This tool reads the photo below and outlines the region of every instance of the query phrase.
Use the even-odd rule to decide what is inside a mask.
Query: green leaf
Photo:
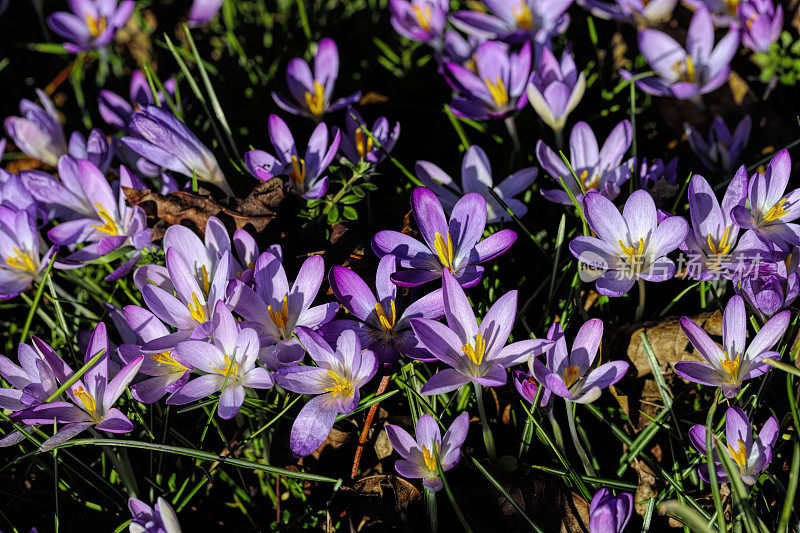
[[[342,211],[342,214],[345,219],[352,220],[357,220],[358,216],[358,212],[353,207],[349,206],[345,206]]]
[[[339,210],[337,206],[333,205],[331,209],[327,215],[327,221],[329,225],[333,225],[337,223],[339,219]]]
[[[355,194],[351,194],[349,195],[344,197],[339,200],[340,205],[341,204],[348,205],[354,204],[359,202],[361,198]]]

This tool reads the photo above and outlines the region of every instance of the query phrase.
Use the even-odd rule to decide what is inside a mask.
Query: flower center
[[[739,371],[740,367],[740,354],[736,354],[735,359],[731,360],[727,352],[723,352],[725,356],[725,360],[721,362],[722,367],[729,377],[728,383],[734,383],[738,382]]]
[[[732,457],[740,467],[744,467],[746,463],[747,457],[747,451],[744,443],[740,438],[737,443],[737,447],[736,451],[729,443],[728,445],[728,449]]]
[[[325,391],[330,392],[336,397],[348,397],[352,396],[354,389],[352,383],[347,379],[334,371],[329,369],[327,372],[329,380],[329,386],[325,388]]]
[[[205,297],[207,298],[210,290],[210,281],[207,269],[205,265],[202,265],[201,269],[202,281],[203,284],[202,289]]]
[[[737,15],[738,10],[739,0],[724,0],[724,3],[727,9],[729,14],[734,17]]]
[[[454,254],[452,239],[448,230],[446,233],[446,239],[438,232],[435,233],[434,243],[434,247],[441,265],[452,272],[453,268]]]
[[[712,238],[712,236],[710,233],[707,237],[709,248],[713,255],[718,256],[723,255],[727,255],[730,251],[732,244],[727,241],[730,237],[731,226],[727,226],[719,242],[719,244],[715,244]]]
[[[366,154],[372,151],[374,142],[372,137],[366,136],[362,129],[358,128],[355,132],[355,143],[356,149],[359,155],[362,159],[366,157]]]
[[[696,70],[691,56],[687,55],[683,61],[679,60],[676,60],[672,67],[673,72],[677,75],[680,81],[694,83],[696,82]]]
[[[325,106],[324,97],[324,88],[320,82],[314,79],[314,94],[308,91],[305,92],[305,98],[308,109],[313,115],[318,116],[322,114]]]
[[[95,420],[99,420],[100,418],[97,412],[97,407],[96,402],[94,398],[91,393],[86,390],[83,386],[78,386],[73,392],[74,395],[79,398],[84,407],[88,414]]]
[[[505,84],[499,76],[496,77],[494,83],[488,76],[483,79],[494,101],[497,108],[502,108],[508,104],[509,99]]]
[[[174,371],[185,371],[186,367],[171,356],[171,351],[167,351],[151,355],[151,359],[158,363],[172,367],[174,367]]]
[[[787,199],[786,198],[782,198],[771,208],[764,214],[762,218],[763,222],[771,222],[787,214],[788,210],[783,207]]]
[[[517,26],[523,29],[530,30],[532,27],[532,13],[530,8],[524,0],[521,0],[519,6],[512,8],[512,13],[516,22]]]
[[[232,357],[224,353],[224,361],[223,368],[213,368],[214,371],[224,376],[233,376],[238,374],[239,368],[238,364],[235,361],[235,357]]]
[[[207,319],[204,307],[200,302],[197,294],[193,292],[192,295],[192,302],[186,305],[189,310],[192,317],[194,319],[199,323],[205,323]]]
[[[438,443],[433,442],[433,451],[428,449],[428,447],[424,446],[421,447],[424,461],[426,466],[430,472],[437,472],[438,468],[437,467],[436,455],[438,455],[439,449]]]
[[[92,225],[91,227],[99,231],[108,235],[119,235],[119,229],[116,223],[104,206],[98,202],[94,202],[94,205],[97,210],[98,217],[104,222],[102,225]]]
[[[14,255],[9,255],[6,259],[6,264],[10,267],[32,272],[35,271],[35,265],[31,257],[17,247],[13,247]]]
[[[599,180],[599,172],[596,172],[592,178],[588,179],[588,170],[583,170],[580,177],[584,187],[586,191],[592,190],[596,190],[598,188]]]
[[[282,305],[279,313],[275,311],[271,305],[268,306],[268,313],[273,322],[281,334],[281,338],[285,336],[285,331],[286,326],[289,321],[288,296],[284,295],[282,302]]]
[[[306,165],[304,159],[298,159],[297,155],[292,155],[291,161],[292,167],[291,171],[289,174],[290,179],[296,184],[303,188],[306,175]]]
[[[382,327],[386,331],[390,331],[394,327],[396,320],[396,308],[394,300],[390,300],[391,318],[387,317],[384,309],[380,303],[376,301],[375,307],[377,315]]]
[[[85,21],[88,28],[90,32],[93,37],[97,37],[106,30],[107,24],[107,17],[95,17],[90,13],[85,13]]]
[[[619,245],[624,255],[622,258],[630,265],[634,273],[640,272],[643,268],[644,258],[643,259],[644,245],[644,239],[640,238],[636,249],[632,246],[628,247],[620,240],[618,240]]]
[[[425,6],[413,5],[411,6],[415,17],[419,25],[422,29],[426,31],[430,31],[431,27],[432,11],[430,6],[426,4]]]
[[[485,356],[486,342],[481,333],[478,333],[475,338],[474,343],[468,343],[463,346],[462,350],[473,364],[477,366],[480,366]]]
[[[578,365],[573,365],[567,367],[564,371],[564,379],[565,385],[569,388],[579,379],[580,375],[580,369]]]

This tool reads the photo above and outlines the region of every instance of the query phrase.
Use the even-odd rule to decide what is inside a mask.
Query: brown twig
[[[360,436],[358,445],[356,451],[351,472],[351,479],[355,479],[358,473],[359,467],[364,445],[374,416],[377,411],[380,402],[377,402],[371,406],[366,419],[364,427]],[[383,394],[388,386],[390,376],[388,374],[383,376],[379,385],[376,396]]]

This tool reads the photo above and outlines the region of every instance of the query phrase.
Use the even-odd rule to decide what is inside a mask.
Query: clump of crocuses
[[[118,4],[116,0],[71,0],[70,5],[72,12],[56,12],[48,18],[48,24],[53,31],[68,41],[63,45],[66,50],[73,53],[78,53],[105,47],[110,43],[117,31],[123,27],[130,17],[134,10],[136,3],[132,0],[125,0]]]

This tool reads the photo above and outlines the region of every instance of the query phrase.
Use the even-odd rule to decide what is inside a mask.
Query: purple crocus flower
[[[525,87],[528,80],[531,66],[531,45],[527,41],[517,53],[510,53],[508,45],[495,41],[488,41],[479,45],[473,57],[475,69],[471,70],[459,64],[453,63],[444,63],[443,70],[446,81],[460,94],[450,103],[453,113],[462,117],[476,120],[497,119],[503,118],[520,109],[527,103]]]
[[[447,325],[427,318],[416,318],[411,320],[411,325],[418,340],[435,357],[450,367],[433,375],[420,390],[422,394],[431,395],[449,392],[471,382],[484,386],[499,386],[505,384],[507,379],[506,368],[525,361],[532,354],[538,353],[550,342],[540,339],[529,339],[506,345],[513,325],[517,307],[517,291],[511,291],[500,297],[488,311],[479,326],[465,292],[450,272],[446,270],[443,274],[443,301]]]
[[[747,327],[747,319],[744,301],[740,296],[734,296],[728,301],[723,314],[722,337],[722,349],[715,343],[704,330],[688,317],[682,317],[680,321],[683,332],[706,362],[683,361],[675,364],[675,371],[682,377],[690,381],[713,387],[721,387],[722,392],[726,398],[733,398],[739,393],[743,381],[762,375],[772,367],[763,361],[768,358],[776,360],[780,360],[780,353],[770,350],[779,340],[784,333],[789,323],[790,311],[782,311],[766,322],[747,347],[746,345]]]
[[[136,375],[142,363],[142,357],[137,358],[124,366],[113,378],[109,380],[109,346],[105,324],[101,322],[96,327],[91,336],[86,351],[85,362],[89,361],[100,353],[104,352],[98,361],[86,371],[82,379],[77,380],[65,391],[70,401],[55,401],[38,405],[12,415],[13,419],[29,424],[52,424],[54,419],[61,425],[56,434],[45,441],[40,447],[40,451],[47,451],[60,445],[92,426],[110,433],[129,433],[133,428],[133,424],[125,415],[113,406],[130,382]],[[66,383],[74,373],[55,352],[51,349],[42,351],[60,383]]]
[[[26,99],[21,100],[19,106],[22,117],[12,116],[4,120],[5,131],[14,142],[26,155],[52,166],[56,165],[60,156],[68,153],[68,147],[58,113],[50,98],[42,91],[37,88],[36,92],[42,106]]]
[[[390,0],[389,5],[391,12],[391,23],[397,33],[411,40],[435,46],[439,45],[440,38],[446,22],[450,3],[446,0]]]
[[[113,156],[113,151],[104,133],[100,130],[95,128],[91,130],[87,140],[80,132],[73,132],[70,138],[68,148],[69,153],[72,157],[89,161],[103,172],[107,171]]]
[[[54,254],[55,248],[51,247],[43,256],[40,252],[40,241],[35,218],[27,211],[16,211],[4,206],[0,206],[0,299],[6,299],[17,295],[26,290],[33,281],[39,281],[47,268]]]
[[[750,177],[747,196],[749,209],[743,205],[736,205],[732,211],[733,220],[742,228],[755,230],[760,236],[771,242],[782,251],[788,251],[791,245],[800,245],[800,225],[792,222],[800,216],[800,189],[795,189],[784,195],[791,172],[791,161],[788,151],[784,149],[773,157],[769,163],[765,174],[758,172]]]
[[[239,263],[234,265],[238,271],[237,278],[246,284],[252,285],[254,281],[254,270],[256,261],[261,254],[253,236],[246,230],[242,229],[238,229],[233,233],[232,243],[236,256],[236,262]],[[277,257],[279,261],[283,262],[283,251],[281,246],[277,244],[275,245],[270,245],[265,251]]]
[[[310,256],[302,265],[294,282],[290,286],[281,260],[270,252],[263,252],[256,262],[254,270],[255,288],[251,288],[242,282],[237,282],[230,299],[236,311],[245,321],[244,325],[258,331],[261,347],[260,360],[271,370],[298,364],[303,358],[305,351],[294,335],[299,327],[315,329],[331,321],[338,310],[338,304],[333,302],[311,307],[323,280],[325,266],[321,256]]]
[[[548,47],[543,47],[539,64],[531,76],[527,88],[527,97],[534,109],[543,121],[560,137],[565,126],[569,115],[579,103],[585,91],[586,83],[584,72],[579,72],[569,51],[564,51],[560,62]]]
[[[333,138],[328,145],[329,136],[327,127],[323,122],[317,125],[308,142],[305,157],[301,158],[291,132],[285,122],[274,114],[269,116],[269,135],[277,156],[274,156],[261,150],[249,150],[244,157],[247,170],[256,178],[263,181],[282,175],[288,175],[290,188],[298,195],[308,200],[319,199],[327,192],[328,176],[321,176],[326,172],[338,149],[341,141],[341,133],[337,128],[333,128]]]
[[[694,11],[698,11],[702,9],[707,10],[713,18],[714,24],[720,27],[728,27],[734,30],[739,30],[739,20],[737,17],[738,6],[748,0],[710,0],[685,0],[685,5]]]
[[[441,204],[431,189],[417,186],[412,193],[412,206],[417,224],[424,240],[421,242],[400,232],[387,230],[378,232],[373,238],[372,248],[379,257],[392,253],[397,258],[401,267],[411,269],[392,274],[392,281],[403,287],[414,287],[441,277],[444,271],[450,272],[463,287],[472,287],[480,281],[484,269],[479,264],[499,256],[506,252],[516,240],[516,233],[509,229],[504,229],[479,242],[486,224],[486,201],[477,193],[467,193],[454,206],[448,222]]]
[[[441,64],[449,62],[464,66],[473,70],[475,69],[474,57],[477,48],[485,40],[472,34],[464,36],[457,31],[450,30],[445,32],[443,40],[443,48],[438,58]]]
[[[274,374],[275,382],[282,387],[295,393],[315,395],[300,411],[292,427],[290,437],[290,448],[296,457],[304,457],[318,448],[326,439],[338,415],[351,413],[358,405],[360,398],[360,389],[377,373],[378,361],[372,350],[362,350],[359,338],[353,331],[345,331],[338,338],[335,350],[317,333],[301,326],[297,330],[298,338],[318,366],[293,366],[280,369]]]
[[[292,59],[287,67],[286,76],[288,87],[294,102],[274,92],[272,94],[273,99],[280,108],[292,114],[307,116],[319,121],[326,113],[350,106],[357,102],[361,95],[360,91],[330,103],[339,69],[339,56],[336,44],[332,39],[326,38],[319,42],[317,51],[314,57],[314,66],[313,73],[307,62],[300,58]]]
[[[398,425],[385,424],[386,434],[393,448],[403,459],[395,461],[395,469],[402,477],[411,479],[418,478],[423,479],[423,485],[430,493],[443,489],[443,483],[439,475],[437,460],[437,455],[443,471],[449,470],[457,464],[461,456],[460,449],[467,436],[469,424],[469,414],[464,412],[455,419],[442,437],[438,424],[432,416],[425,414],[420,417],[415,428],[416,439]]]
[[[167,393],[175,392],[188,381],[191,368],[186,362],[178,360],[172,350],[165,350],[160,352],[143,350],[142,345],[168,336],[170,332],[166,326],[150,311],[134,305],[128,305],[123,311],[125,320],[138,338],[139,343],[133,344],[128,343],[118,346],[118,353],[120,357],[126,364],[143,355],[140,373],[151,377],[130,386],[132,395],[136,400],[146,404],[154,403],[159,400]]]
[[[523,399],[530,404],[533,404],[540,385],[531,371],[527,372],[515,369],[512,373],[512,378],[515,388]],[[552,412],[552,403],[551,405],[552,394],[550,389],[544,388],[542,394],[539,405]]]
[[[153,105],[149,105],[134,112],[128,126],[129,131],[133,137],[122,137],[122,143],[128,148],[156,165],[187,176],[216,185],[229,197],[234,195],[213,153],[190,131],[188,127],[169,111]]]
[[[159,497],[156,504],[152,508],[136,498],[130,498],[128,502],[128,506],[132,516],[131,522],[129,528],[129,533],[181,533],[181,528],[174,510],[164,498]]]
[[[568,349],[565,337],[558,322],[552,325],[547,337],[555,340],[546,351],[546,366],[536,357],[530,358],[528,362],[531,371],[539,382],[543,386],[554,394],[576,403],[591,403],[601,396],[602,390],[616,383],[625,375],[629,366],[627,362],[619,361],[610,361],[591,370],[601,342],[603,333],[603,321],[593,318],[582,325],[575,338],[570,352]]]
[[[353,330],[358,334],[363,346],[375,353],[381,363],[385,365],[397,362],[401,354],[419,360],[431,360],[433,356],[419,343],[412,331],[410,321],[414,318],[438,319],[444,314],[441,288],[417,299],[404,306],[400,297],[401,293],[391,279],[391,275],[396,272],[397,260],[393,255],[385,255],[380,261],[377,269],[375,282],[378,299],[358,274],[346,267],[334,266],[329,273],[329,280],[331,289],[339,302],[359,320],[345,319],[332,321],[323,327],[320,332],[326,339],[335,340],[342,331]]]
[[[585,192],[595,190],[612,201],[619,194],[621,185],[629,179],[635,162],[634,158],[621,162],[632,142],[632,127],[629,121],[623,120],[612,131],[600,149],[591,127],[585,122],[577,122],[571,132],[569,141],[570,155],[570,165],[581,183],[577,183],[574,177],[559,155],[541,141],[537,142],[536,150],[537,158],[542,167],[558,182],[559,177],[579,202]],[[569,195],[560,187],[556,189],[542,191],[542,195],[549,200],[566,205],[573,205]]]
[[[362,159],[374,165],[381,162],[392,150],[398,139],[400,132],[400,122],[396,123],[392,128],[389,122],[385,117],[380,117],[373,123],[373,127],[369,130],[381,146],[376,145],[371,137],[366,134],[362,128],[362,124],[366,124],[360,114],[352,108],[348,108],[346,120],[346,133],[342,136],[340,148],[342,154],[352,163],[357,165]]]
[[[665,256],[676,248],[685,240],[688,230],[688,223],[680,216],[668,216],[658,224],[658,216],[654,201],[646,191],[638,190],[628,197],[622,215],[610,200],[595,192],[588,193],[583,199],[583,209],[587,222],[598,237],[578,236],[569,245],[571,253],[590,270],[595,269],[599,275],[596,279],[596,289],[601,294],[614,297],[621,296],[630,290],[637,278],[645,281],[658,282],[672,278],[676,269],[674,262]],[[588,273],[582,268],[581,273]]]
[[[578,2],[591,11],[591,13],[600,18],[620,21],[642,27],[650,26],[670,20],[673,11],[678,2],[677,0],[617,0],[613,2],[607,2],[599,0],[583,0]]]
[[[190,9],[188,22],[189,26],[194,27],[205,25],[213,19],[219,12],[224,0],[194,0]]]
[[[54,32],[68,41],[64,45],[65,50],[74,53],[79,53],[104,47],[110,43],[117,31],[125,25],[133,12],[136,4],[133,0],[124,0],[118,5],[117,0],[69,0],[71,12],[57,12],[48,17],[48,24]]]
[[[771,44],[777,41],[783,28],[783,8],[779,3],[776,9],[771,0],[750,0],[739,3],[737,16],[741,24],[742,36],[742,43],[755,52],[768,53]]]
[[[236,321],[224,302],[218,301],[214,309],[214,319],[213,344],[200,340],[188,340],[178,343],[174,350],[175,355],[179,360],[187,363],[202,375],[188,382],[167,398],[167,405],[183,405],[203,398],[221,390],[216,414],[224,419],[229,419],[237,414],[244,400],[245,388],[270,389],[274,383],[272,376],[266,369],[257,365],[259,346],[258,334],[252,328],[239,328]]]
[[[693,127],[688,123],[684,125],[685,132],[690,148],[708,170],[713,171],[721,170],[727,173],[732,172],[738,163],[740,155],[747,144],[751,129],[751,118],[747,114],[738,124],[732,134],[720,116],[716,116],[709,130],[708,141]]]
[[[98,110],[105,123],[122,131],[129,132],[128,126],[136,108],[155,105],[156,99],[144,73],[136,69],[131,75],[129,86],[129,99],[107,90],[101,90],[98,97]],[[170,96],[174,96],[176,86],[175,79],[171,78],[164,82],[164,87]],[[158,97],[159,101],[163,101],[164,95],[159,92]]]
[[[589,533],[623,533],[633,511],[633,495],[629,493],[621,493],[615,496],[611,494],[610,490],[606,488],[601,488],[593,497],[591,501],[589,512],[590,521],[589,528]]]
[[[640,187],[650,193],[657,205],[673,197],[678,193],[679,187],[677,180],[677,169],[678,157],[665,164],[663,160],[659,158],[654,160],[649,164],[646,159],[641,162],[639,175],[640,183]]]
[[[766,468],[771,460],[775,444],[779,435],[779,425],[777,420],[774,416],[769,418],[762,427],[758,434],[757,438],[753,438],[753,429],[750,421],[744,411],[738,407],[732,406],[727,409],[725,421],[726,425],[726,445],[723,453],[728,453],[738,469],[742,481],[745,485],[752,486],[757,482],[758,474]],[[695,425],[690,430],[689,435],[692,446],[703,455],[707,455],[707,429],[701,425]],[[719,456],[720,450],[719,444],[712,440],[712,445],[714,449],[713,460],[718,482],[725,483],[729,482],[729,477]],[[698,473],[704,481],[709,482],[709,466],[706,462],[698,468]]]
[[[723,278],[741,280],[750,276],[760,277],[759,266],[773,256],[769,247],[751,231],[746,232],[739,240],[739,228],[730,216],[735,206],[744,206],[747,195],[747,173],[743,166],[730,182],[720,205],[711,187],[701,175],[692,176],[689,186],[688,193],[690,216],[692,227],[680,249],[688,253],[687,274],[693,279],[706,281]]]
[[[573,0],[483,0],[488,12],[482,12],[473,10],[456,12],[450,20],[459,29],[486,39],[498,39],[509,42],[520,42],[526,40],[534,40],[538,43],[548,43],[551,37],[564,32],[569,23],[569,17],[565,12]]]
[[[436,194],[447,212],[452,212],[459,199],[467,193],[478,193],[485,199],[487,211],[487,223],[494,223],[502,221],[510,221],[511,217],[488,190],[493,188],[496,193],[519,218],[527,214],[527,207],[514,196],[526,190],[536,178],[539,169],[532,167],[525,168],[510,175],[494,187],[491,168],[487,154],[478,145],[472,145],[467,151],[462,161],[460,186],[438,166],[428,161],[417,161],[415,171],[420,180]]]
[[[659,96],[670,96],[680,99],[691,99],[716,90],[726,81],[730,72],[730,62],[737,50],[739,39],[738,32],[732,30],[714,47],[714,22],[707,8],[703,7],[695,12],[689,27],[685,49],[671,37],[657,30],[647,28],[640,31],[638,37],[640,51],[657,75],[636,80],[636,85],[645,92]],[[620,75],[627,80],[634,77],[630,72],[622,70]]]
[[[793,247],[788,259],[775,263],[775,272],[742,278],[738,284],[734,284],[734,288],[739,295],[743,297],[758,316],[762,323],[779,311],[791,305],[797,297],[800,290],[800,272],[798,268],[800,261],[800,248]]]

